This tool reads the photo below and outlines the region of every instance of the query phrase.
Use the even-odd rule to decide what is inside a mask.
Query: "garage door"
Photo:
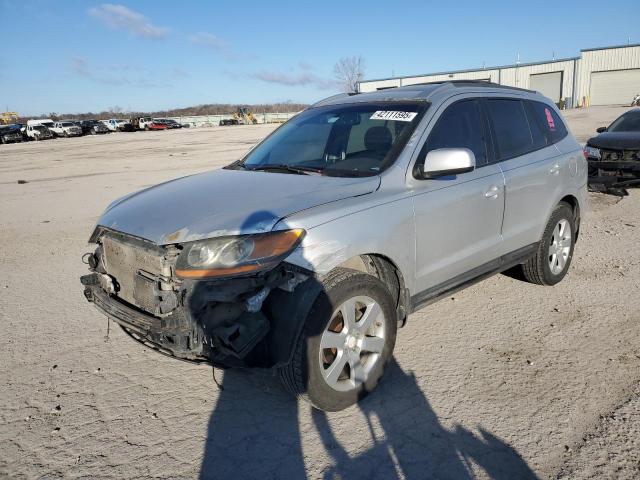
[[[540,92],[545,96],[553,100],[554,103],[559,102],[561,98],[562,86],[562,76],[563,72],[556,72],[540,74],[534,74],[530,75],[530,89]]]
[[[591,73],[590,95],[590,105],[603,105],[630,104],[633,98],[636,94],[640,94],[640,69],[625,70],[601,72],[595,72]]]

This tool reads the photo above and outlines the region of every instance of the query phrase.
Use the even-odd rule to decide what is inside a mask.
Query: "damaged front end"
[[[618,196],[624,196],[628,195],[626,188],[640,185],[640,149],[626,149],[596,148],[588,145],[585,148],[585,155],[588,161],[589,174],[588,181],[588,187],[590,191],[606,193],[612,194]]]
[[[317,283],[310,272],[282,261],[302,240],[305,231],[272,232],[265,234],[161,246],[155,243],[99,226],[90,240],[98,245],[95,252],[86,254],[84,259],[92,273],[81,277],[85,297],[109,318],[118,323],[131,337],[153,349],[179,359],[222,366],[270,367],[287,363],[294,337],[300,332],[297,318],[305,318],[303,309],[309,308],[315,296],[313,286]]]

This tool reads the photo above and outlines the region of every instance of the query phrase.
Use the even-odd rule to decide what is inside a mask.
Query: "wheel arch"
[[[309,313],[317,297],[323,289],[323,279],[339,269],[350,269],[362,272],[377,278],[386,286],[396,303],[397,318],[399,327],[404,325],[409,312],[410,302],[410,296],[409,291],[406,287],[404,275],[398,266],[390,257],[377,253],[356,254],[334,266],[330,271],[321,275],[311,275],[307,280],[296,287],[292,293],[279,289],[272,291],[265,302],[266,313],[272,324],[272,328],[266,339],[268,355],[267,367],[286,365],[291,359],[296,341],[301,333],[305,318]]]
[[[573,212],[574,218],[575,233],[576,239],[576,243],[579,237],[580,223],[581,215],[580,204],[577,198],[574,195],[570,194],[565,196],[557,203],[567,203],[571,208]]]
[[[357,255],[341,263],[333,268],[349,268],[361,271],[376,277],[386,286],[396,303],[396,309],[399,326],[403,326],[406,322],[409,310],[410,298],[402,271],[394,261],[389,257],[385,255],[377,253],[366,253]]]

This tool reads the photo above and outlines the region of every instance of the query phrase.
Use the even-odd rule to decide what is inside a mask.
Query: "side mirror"
[[[443,148],[430,151],[425,158],[424,165],[420,166],[418,178],[425,179],[429,179],[442,176],[455,175],[474,171],[476,164],[474,152],[466,148]]]
[[[596,129],[597,134],[598,133],[602,133],[607,131],[607,127],[600,127]]]

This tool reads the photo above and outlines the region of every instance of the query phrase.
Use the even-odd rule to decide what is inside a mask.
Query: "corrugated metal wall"
[[[597,72],[640,68],[640,46],[631,46],[602,50],[589,50],[581,52],[581,57],[577,80],[577,100],[579,104],[584,101],[587,106],[590,102],[589,94],[590,96],[591,76],[592,72]]]
[[[530,89],[530,77],[535,74],[557,72],[563,72],[562,98],[572,97],[573,91],[573,80],[574,60],[565,60],[563,61],[558,61],[541,64],[520,66],[505,69],[501,69],[501,84],[516,87]]]
[[[489,80],[493,82],[498,82],[498,70],[480,70],[476,71],[445,74],[422,76],[402,79],[402,85],[405,86],[420,83],[453,80]]]
[[[505,85],[523,88],[530,88],[530,75],[559,71],[563,72],[562,99],[570,98],[572,105],[588,105],[591,74],[593,72],[640,68],[640,45],[625,46],[581,51],[581,58],[562,59],[554,61],[483,69],[422,75],[407,77],[365,81],[360,84],[360,91],[365,92],[374,91],[378,89],[410,85],[420,83],[454,80],[473,79],[489,79],[493,82]]]

